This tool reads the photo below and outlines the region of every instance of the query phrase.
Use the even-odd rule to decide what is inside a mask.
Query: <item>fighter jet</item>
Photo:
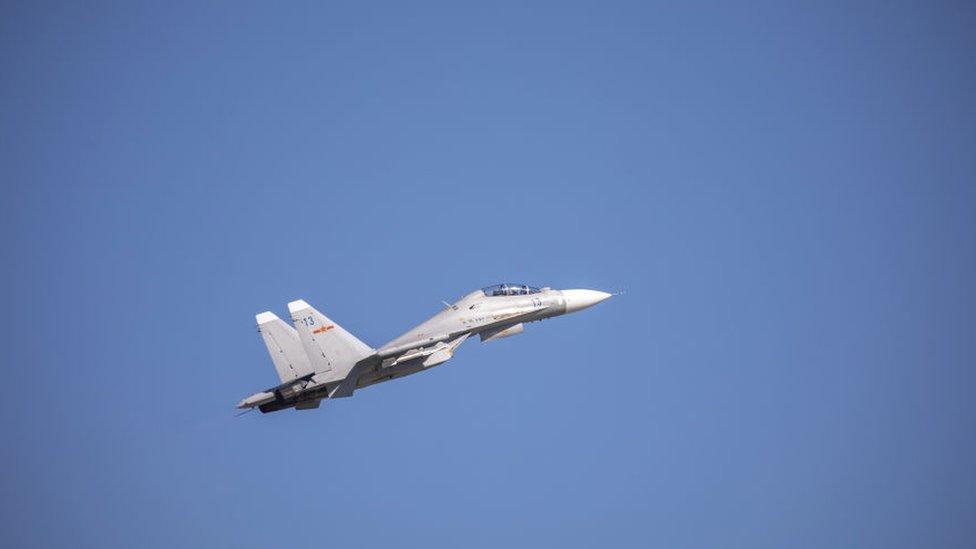
[[[291,408],[302,410],[319,408],[322,400],[352,396],[355,390],[429,369],[450,360],[457,349],[467,338],[477,335],[483,343],[523,333],[524,324],[583,310],[607,299],[613,294],[600,291],[581,289],[557,290],[518,284],[497,284],[471,292],[453,304],[444,303],[445,308],[426,321],[377,349],[370,347],[301,299],[288,304],[293,328],[269,311],[256,315],[257,325],[281,381],[279,385],[254,394],[240,401],[237,407],[243,409],[257,408],[264,413]]]

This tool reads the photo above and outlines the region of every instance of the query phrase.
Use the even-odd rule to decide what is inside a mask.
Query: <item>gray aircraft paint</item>
[[[266,345],[280,379],[284,383],[313,372],[311,367],[296,330],[284,322],[271,312],[265,312],[255,315],[259,330]]]
[[[317,408],[322,399],[352,396],[356,389],[423,371],[450,360],[458,347],[469,337],[477,334],[484,343],[522,333],[528,323],[581,310],[608,299],[612,294],[591,290],[555,290],[548,288],[537,289],[522,285],[507,284],[487,287],[470,293],[412,329],[374,350],[302,300],[293,301],[289,306],[294,330],[268,311],[257,315],[258,325],[282,384],[242,399],[238,408],[258,408],[264,413],[293,407],[300,410]]]

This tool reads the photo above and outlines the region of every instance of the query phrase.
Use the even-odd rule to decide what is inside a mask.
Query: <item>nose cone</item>
[[[612,294],[599,291],[583,289],[561,290],[566,302],[566,313],[575,312],[590,307],[603,301],[609,298]]]

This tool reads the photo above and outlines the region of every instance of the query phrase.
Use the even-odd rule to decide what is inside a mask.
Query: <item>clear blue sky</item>
[[[968,2],[581,4],[330,4],[88,5],[7,2],[0,10],[0,176],[3,371],[0,526],[6,546],[61,547],[410,547],[973,547],[976,543],[976,374],[976,10]],[[506,281],[629,292],[583,313],[528,327],[524,335],[492,344],[466,343],[453,361],[432,371],[371,388],[312,412],[232,417],[238,399],[277,380],[252,316],[303,297],[371,345],[380,345],[475,287]]]

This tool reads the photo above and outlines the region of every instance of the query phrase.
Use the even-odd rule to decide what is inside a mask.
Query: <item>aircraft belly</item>
[[[357,386],[361,388],[413,374],[424,370],[422,358],[418,358],[410,361],[385,368],[382,368],[377,371],[367,373],[360,377],[358,381]]]

